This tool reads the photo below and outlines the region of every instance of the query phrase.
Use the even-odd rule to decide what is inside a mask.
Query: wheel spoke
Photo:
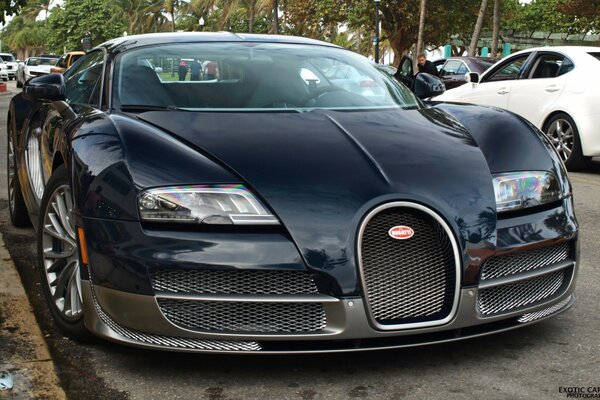
[[[57,239],[61,241],[66,242],[69,246],[73,246],[75,244],[70,239],[60,235],[59,233],[53,230],[51,225],[45,225],[44,228],[44,233]]]
[[[70,220],[70,213],[69,209],[66,204],[64,196],[67,197],[64,191],[61,193],[56,195],[56,203],[58,210],[58,214],[61,220],[62,225],[71,239],[75,240],[75,233]]]

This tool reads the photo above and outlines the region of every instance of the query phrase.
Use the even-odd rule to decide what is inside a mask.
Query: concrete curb
[[[11,373],[14,384],[12,389],[0,391],[0,399],[7,398],[27,398],[61,400],[66,399],[66,395],[60,385],[47,345],[36,321],[31,307],[14,264],[6,248],[0,233],[0,373]]]

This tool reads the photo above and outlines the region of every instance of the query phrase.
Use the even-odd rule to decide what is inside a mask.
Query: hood
[[[334,292],[341,295],[356,293],[358,280],[348,281],[348,269],[356,270],[356,239],[361,220],[369,210],[385,202],[402,200],[421,203],[433,209],[445,219],[454,231],[462,251],[464,266],[468,263],[470,250],[493,246],[495,242],[495,202],[490,172],[484,156],[471,136],[457,121],[441,110],[421,109],[422,110],[344,111],[315,110],[305,113],[227,113],[149,112],[141,114],[139,118],[176,136],[201,153],[208,154],[235,172],[262,198],[281,220],[295,242],[308,267],[330,275],[339,286]]]

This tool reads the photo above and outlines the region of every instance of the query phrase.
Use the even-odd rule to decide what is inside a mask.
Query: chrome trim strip
[[[336,303],[340,301],[339,299],[324,295],[242,295],[193,294],[183,293],[161,292],[156,292],[156,299],[184,300],[230,302],[265,303]]]
[[[364,302],[370,321],[376,329],[388,331],[395,330],[402,330],[435,326],[444,325],[451,321],[456,315],[459,303],[461,279],[461,260],[456,239],[448,224],[434,211],[420,204],[404,201],[397,201],[383,204],[370,211],[362,221],[357,239],[357,254],[361,287],[363,291]],[[374,216],[384,210],[397,207],[412,208],[428,214],[440,224],[447,234],[451,244],[454,256],[455,268],[455,283],[453,304],[451,310],[446,318],[440,320],[412,323],[389,325],[383,325],[378,323],[374,317],[368,300],[366,282],[363,267],[361,249],[362,238],[367,225]]]
[[[483,281],[478,286],[479,289],[483,289],[513,283],[541,276],[564,269],[574,266],[575,262],[571,260],[565,261],[548,266],[512,275],[495,278]]]

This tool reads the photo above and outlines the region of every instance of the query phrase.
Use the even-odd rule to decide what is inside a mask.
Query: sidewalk
[[[0,234],[0,387],[12,380],[13,388],[5,390],[0,390],[0,399],[38,399],[61,400],[66,398],[54,369],[54,365],[43,337],[35,319],[32,309],[22,286],[21,281],[9,254],[5,247],[3,239]]]

